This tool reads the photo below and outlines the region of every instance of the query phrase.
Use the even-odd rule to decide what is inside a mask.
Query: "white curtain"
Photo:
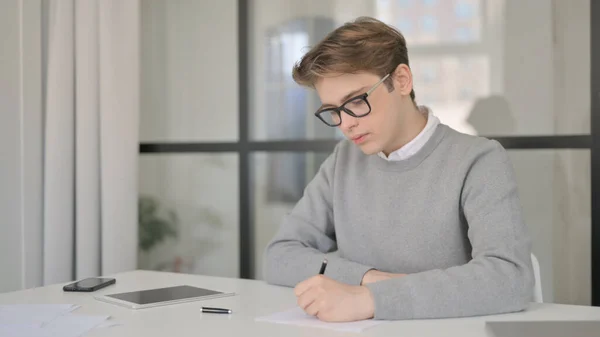
[[[139,50],[140,0],[44,0],[46,14],[44,54],[44,103],[45,119],[44,152],[43,283],[50,284],[135,269],[137,264],[137,176],[139,97]]]

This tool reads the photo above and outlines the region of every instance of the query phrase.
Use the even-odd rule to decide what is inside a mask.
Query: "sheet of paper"
[[[51,322],[44,325],[20,324],[4,324],[0,325],[0,337],[50,337],[54,336],[69,337],[80,337],[93,329],[102,325],[110,316],[97,316],[75,315],[65,315],[56,318]]]
[[[16,305],[0,305],[0,337],[48,337],[52,336],[71,337],[78,337],[82,336],[92,329],[109,327],[119,325],[118,322],[110,321],[108,316],[98,316],[82,315],[71,313],[80,306],[72,304],[18,304]]]
[[[255,320],[259,322],[266,322],[282,324],[288,324],[307,327],[323,328],[348,332],[361,332],[366,329],[382,323],[385,321],[371,320],[366,320],[353,322],[337,323],[324,322],[313,316],[307,315],[301,308],[297,307],[283,312],[275,313],[271,315],[257,318]]]
[[[52,321],[56,318],[69,313],[80,307],[78,305],[70,304],[17,304],[15,305],[0,305],[0,324],[7,324],[11,325],[20,324],[36,325],[40,326],[48,323]]]
[[[109,316],[101,316],[79,315],[74,314],[70,315],[60,316],[43,328],[44,332],[51,336],[79,337],[91,330],[98,327],[109,319]]]

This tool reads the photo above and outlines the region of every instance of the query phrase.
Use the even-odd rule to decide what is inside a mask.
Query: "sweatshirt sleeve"
[[[376,319],[415,319],[461,317],[493,314],[520,311],[526,308],[532,297],[534,280],[531,262],[531,243],[524,223],[514,175],[507,152],[495,141],[486,141],[470,153],[461,196],[461,209],[468,226],[468,235],[472,248],[472,258],[467,264],[442,270],[432,270],[366,285],[374,296]]]
[[[321,166],[318,172],[305,189],[302,197],[290,213],[285,216],[279,229],[275,236],[268,245],[265,252],[265,271],[264,278],[267,283],[293,287],[298,283],[318,274],[321,264],[327,253],[337,249],[333,219],[332,187],[338,146]],[[327,255],[328,262],[325,275],[340,282],[353,285],[359,285],[364,274],[372,268],[337,256]]]

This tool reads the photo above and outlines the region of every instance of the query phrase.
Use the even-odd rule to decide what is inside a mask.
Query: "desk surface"
[[[292,289],[268,285],[261,281],[233,279],[146,271],[135,271],[114,275],[117,284],[92,293],[67,293],[62,291],[62,284],[9,293],[0,294],[0,304],[33,303],[70,303],[82,305],[75,313],[102,315],[109,315],[123,325],[115,327],[95,330],[85,336],[128,336],[161,337],[174,335],[235,336],[353,336],[357,334],[339,332],[326,329],[309,328],[253,321],[257,317],[293,308],[297,304]],[[387,322],[363,331],[364,336],[460,336],[465,337],[488,336],[485,331],[485,321],[593,320],[600,320],[600,308],[592,307],[549,304],[532,304],[526,312],[493,316],[455,319],[403,321]],[[133,310],[96,300],[94,295],[170,286],[183,284],[236,292],[237,296],[196,302],[138,310]],[[235,312],[231,315],[203,314],[199,311],[202,305],[230,308]]]

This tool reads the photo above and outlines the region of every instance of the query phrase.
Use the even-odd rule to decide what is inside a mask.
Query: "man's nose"
[[[358,125],[358,118],[351,116],[350,115],[343,112],[342,111],[340,128],[344,131],[348,131]]]

